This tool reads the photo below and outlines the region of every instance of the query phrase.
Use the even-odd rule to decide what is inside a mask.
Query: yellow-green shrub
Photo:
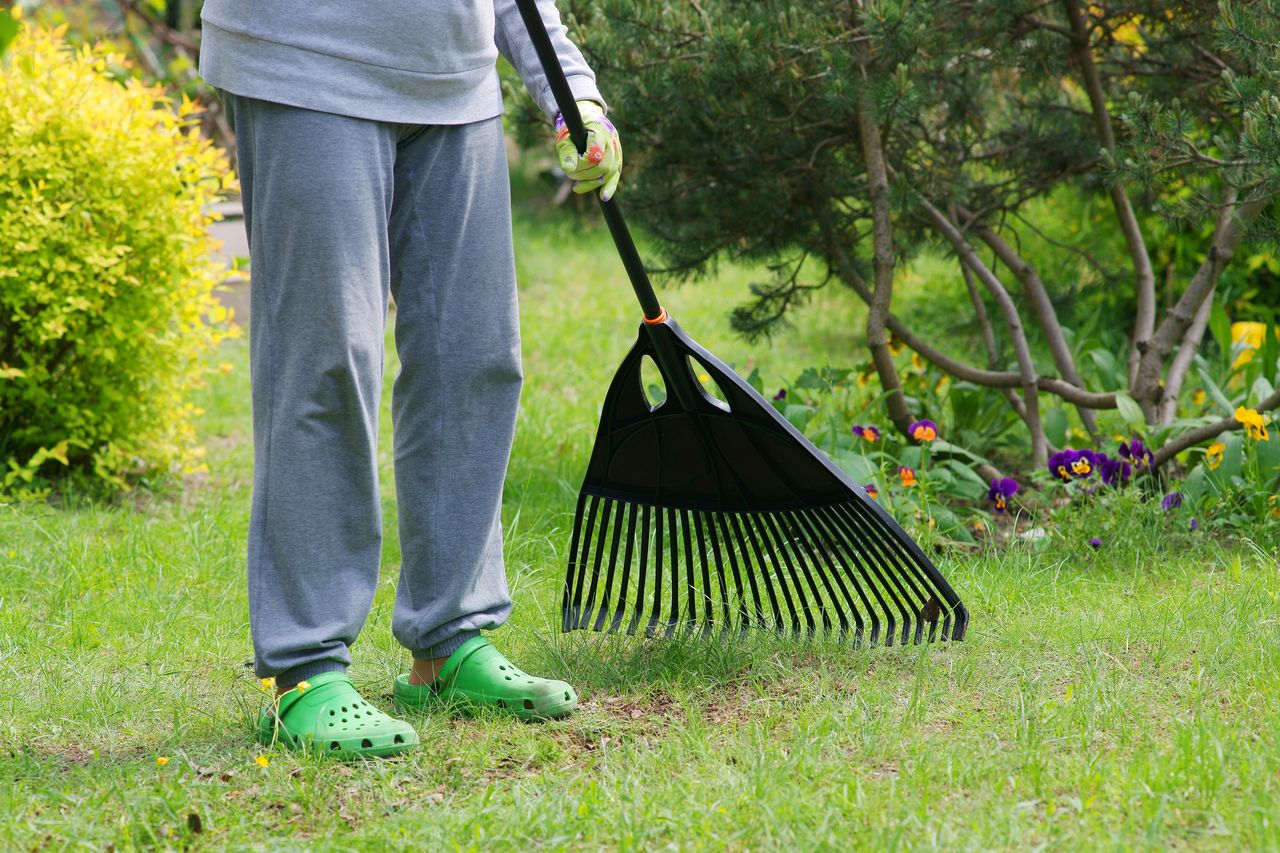
[[[217,270],[209,258],[211,206],[230,181],[225,155],[197,133],[191,104],[171,105],[159,90],[134,80],[119,82],[108,73],[121,59],[87,47],[74,51],[62,40],[62,31],[27,28],[18,34],[0,66],[0,465],[0,491],[38,491],[62,471],[78,469],[118,487],[126,487],[131,476],[148,472],[193,470],[201,465],[189,393],[201,382],[202,354],[228,333],[226,313],[212,296]]]

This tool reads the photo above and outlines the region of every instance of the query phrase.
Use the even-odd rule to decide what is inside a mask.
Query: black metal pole
[[[587,133],[573,95],[534,0],[515,0],[572,140],[581,153],[586,147]],[[663,312],[624,220],[623,215],[615,200],[604,201],[597,192],[596,197],[634,291],[647,320],[658,320]]]

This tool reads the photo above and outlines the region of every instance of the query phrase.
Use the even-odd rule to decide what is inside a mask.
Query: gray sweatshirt
[[[499,53],[510,61],[541,108],[551,117],[559,112],[513,0],[205,0],[202,13],[203,28],[200,73],[209,84],[238,95],[315,110],[382,121],[415,124],[464,124],[491,118],[503,112],[496,63]],[[553,0],[536,0],[576,98],[603,101],[595,85],[595,76],[568,37]]]

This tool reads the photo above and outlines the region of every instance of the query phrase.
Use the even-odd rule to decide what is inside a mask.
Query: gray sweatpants
[[[238,161],[252,263],[250,338],[254,444],[254,475],[248,553],[249,604],[257,674],[287,684],[350,664],[350,648],[369,613],[379,573],[381,524],[376,445],[389,292],[395,299],[395,342],[402,365],[393,390],[394,457],[402,559],[393,623],[394,637],[418,658],[444,657],[482,629],[502,625],[511,609],[503,562],[499,509],[522,381],[507,168],[500,117],[461,126],[415,126],[358,119],[223,94],[238,142]]]

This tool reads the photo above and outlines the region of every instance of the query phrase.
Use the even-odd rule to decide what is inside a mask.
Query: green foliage
[[[194,107],[185,100],[175,114],[160,92],[133,79],[117,84],[107,71],[116,58],[88,48],[69,49],[58,31],[28,29],[12,45],[0,77],[0,459],[0,489],[39,492],[62,465],[121,488],[132,474],[192,469],[201,465],[188,395],[202,381],[201,355],[225,335],[226,313],[212,297],[215,276],[206,229],[213,215],[208,211],[229,178],[226,157],[198,134],[191,118]]]

